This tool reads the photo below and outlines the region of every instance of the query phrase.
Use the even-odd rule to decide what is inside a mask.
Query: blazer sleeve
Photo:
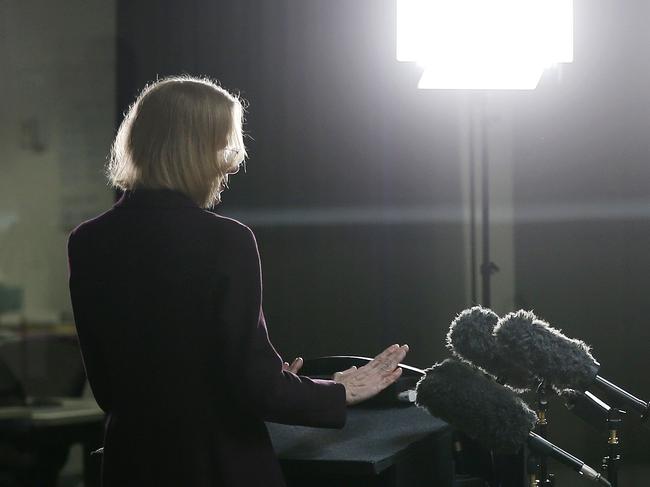
[[[98,405],[105,411],[109,411],[111,407],[111,400],[109,392],[109,385],[104,362],[103,353],[97,334],[98,330],[93,328],[93,303],[94,296],[91,283],[81,275],[87,268],[88,262],[83,258],[87,248],[83,245],[77,232],[73,230],[68,239],[69,288],[75,323],[81,349],[82,358],[90,386]]]
[[[282,370],[283,361],[270,342],[262,310],[262,289],[260,259],[255,238],[251,230],[241,224],[239,227],[232,252],[233,256],[226,278],[225,290],[218,305],[220,344],[220,356],[223,360],[221,366],[226,368],[229,387],[245,407],[264,420],[280,423],[322,427],[343,427],[346,417],[345,387],[341,384],[325,380],[314,380]]]

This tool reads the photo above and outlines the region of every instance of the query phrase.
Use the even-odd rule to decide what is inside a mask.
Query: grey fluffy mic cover
[[[591,354],[588,346],[582,341],[566,337],[558,330],[553,328],[529,311],[520,310],[507,315],[499,321],[494,331],[498,347],[503,355],[507,356],[515,363],[529,372],[546,381],[558,390],[573,389],[584,391],[593,383],[598,372],[599,365]]]
[[[505,453],[516,453],[525,443],[536,422],[536,415],[512,390],[497,383],[477,369],[465,363],[452,359],[447,359],[425,371],[426,375],[421,379],[416,388],[417,395],[416,404],[425,408],[433,415],[442,419],[481,443],[486,448]]]
[[[499,316],[490,309],[479,306],[475,306],[461,312],[451,323],[446,341],[447,347],[456,357],[469,362],[521,391],[530,388],[537,380],[525,370],[518,368],[509,363],[500,353],[493,332],[499,320]]]

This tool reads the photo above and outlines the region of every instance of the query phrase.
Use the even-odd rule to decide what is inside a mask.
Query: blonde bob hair
[[[204,209],[220,202],[220,193],[227,186],[228,175],[236,173],[246,156],[242,130],[244,108],[240,99],[227,91],[210,79],[187,76],[174,76],[157,81],[146,86],[126,113],[115,138],[107,168],[107,175],[112,185],[123,190],[131,190],[137,187],[154,188],[165,188],[183,192]]]

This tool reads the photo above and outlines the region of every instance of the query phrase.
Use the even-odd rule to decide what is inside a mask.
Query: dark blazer
[[[250,229],[238,222],[199,208],[184,193],[168,190],[137,189],[126,193],[112,209],[76,228],[70,235],[68,246],[71,299],[87,375],[96,399],[107,415],[102,477],[104,487],[147,487],[284,486],[284,481],[263,421],[325,427],[343,427],[346,415],[344,386],[331,381],[319,381],[282,371],[282,360],[270,343],[263,315],[260,263],[256,242]]]

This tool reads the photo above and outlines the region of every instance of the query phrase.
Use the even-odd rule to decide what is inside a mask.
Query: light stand
[[[490,168],[487,105],[488,92],[496,90],[534,90],[546,66],[573,61],[573,0],[550,0],[528,3],[511,0],[473,0],[466,2],[451,0],[396,0],[396,18],[397,34],[396,57],[397,61],[416,62],[426,68],[418,84],[421,89],[472,90],[469,122],[469,200],[470,210],[469,235],[471,302],[492,308],[492,275],[500,269],[491,259],[490,224]],[[477,173],[480,169],[480,205],[481,219],[480,268],[477,264],[478,243],[477,226]],[[547,473],[546,459],[541,457],[540,468],[545,487],[552,487],[552,477]],[[525,460],[514,477],[518,487],[524,482],[518,474],[525,466]],[[480,271],[480,299],[477,290],[477,267]],[[475,161],[479,154],[476,149],[477,139],[480,139],[480,161]],[[476,125],[481,133],[475,132]]]

